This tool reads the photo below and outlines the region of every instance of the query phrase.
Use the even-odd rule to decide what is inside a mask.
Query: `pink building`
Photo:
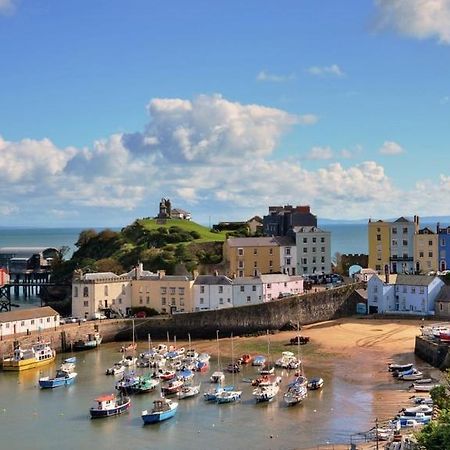
[[[283,274],[264,274],[260,276],[263,289],[263,302],[274,300],[285,297],[285,296],[303,294],[303,278],[299,276],[291,276]]]
[[[9,275],[6,269],[0,268],[0,286],[4,286],[3,285],[8,283],[9,281]]]

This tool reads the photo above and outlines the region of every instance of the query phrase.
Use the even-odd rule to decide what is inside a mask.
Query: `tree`
[[[98,235],[97,234],[96,230],[92,229],[87,229],[80,232],[78,240],[75,244],[78,248],[79,248],[86,245],[91,239],[96,237]]]

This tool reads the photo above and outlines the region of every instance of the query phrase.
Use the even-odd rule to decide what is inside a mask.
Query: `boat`
[[[66,358],[64,361],[64,363],[71,363],[76,364],[77,360],[78,359],[74,356],[72,357]]]
[[[199,372],[202,373],[207,372],[209,369],[209,363],[210,362],[206,361],[197,360],[194,364],[194,370]]]
[[[168,381],[174,379],[176,376],[176,371],[174,370],[164,370],[166,371],[162,371],[158,376],[162,381]]]
[[[276,376],[272,374],[273,375],[263,375],[255,379],[251,380],[252,387],[253,386],[266,385],[273,384],[277,384],[277,385],[281,384],[282,379],[280,376]]]
[[[324,381],[321,377],[316,377],[309,379],[307,384],[307,388],[311,390],[315,390],[319,389],[323,387]]]
[[[235,362],[232,362],[228,364],[227,369],[226,367],[227,372],[232,373],[239,373],[241,369],[239,363]]]
[[[288,388],[283,397],[285,403],[290,406],[300,403],[306,398],[308,394],[307,389],[305,385],[298,384],[294,384]]]
[[[435,387],[439,385],[435,384],[426,384],[414,383],[409,387],[412,388],[417,392],[429,392]]]
[[[203,394],[204,400],[207,401],[215,401],[217,400],[217,396],[220,392],[225,391],[232,391],[236,389],[233,385],[229,385],[229,386],[220,387],[216,387],[212,388]]]
[[[225,376],[223,372],[223,371],[220,370],[220,356],[219,335],[219,330],[216,331],[217,351],[217,369],[210,377],[210,381],[213,383],[221,383],[225,380]]]
[[[193,379],[194,375],[194,373],[192,370],[185,368],[181,370],[180,370],[177,375],[177,378],[182,381],[185,382]]]
[[[299,360],[295,357],[294,353],[289,351],[283,351],[282,354],[281,358],[277,359],[274,366],[287,369],[294,369],[298,368],[300,364]]]
[[[73,349],[74,351],[78,351],[87,350],[95,348],[101,344],[102,340],[102,336],[97,332],[95,333],[91,333],[87,335],[85,339],[79,339],[73,343]]]
[[[431,415],[433,412],[433,407],[429,405],[422,404],[414,407],[407,408],[403,408],[399,413],[401,415],[407,416],[409,415],[414,416],[418,413],[422,413],[426,415]]]
[[[418,422],[419,423],[425,424],[431,421],[431,415],[426,415],[422,413],[417,413],[415,416],[401,415],[396,418],[400,421],[401,426],[405,426],[406,425],[406,421],[410,420],[414,420]]]
[[[135,374],[131,372],[131,373],[124,374],[122,378],[115,383],[115,388],[121,392],[125,394],[128,394],[133,393],[135,388],[138,384],[140,380],[140,377]]]
[[[92,419],[97,418],[101,418],[113,416],[121,414],[128,410],[131,404],[130,398],[122,395],[118,396],[114,394],[110,394],[99,397],[95,399],[96,406],[90,408],[90,414]]]
[[[252,360],[252,359],[251,355],[247,354],[243,354],[238,360],[238,361],[241,365],[245,365],[250,363]]]
[[[399,373],[398,378],[400,380],[410,381],[417,380],[423,378],[423,373],[418,370],[419,369],[413,368],[408,371]]]
[[[54,361],[56,356],[55,350],[51,348],[50,343],[46,342],[38,342],[30,347],[23,349],[19,346],[16,347],[12,355],[3,359],[2,362],[2,368],[6,371],[21,371],[44,366]]]
[[[130,367],[136,365],[137,361],[137,357],[130,355],[126,355],[120,362],[121,364],[126,367]]]
[[[199,384],[197,385],[184,385],[181,390],[177,393],[178,397],[181,399],[189,398],[197,395],[200,393],[200,389],[201,385]]]
[[[77,376],[77,372],[74,372],[75,364],[68,362],[64,362],[58,369],[56,372],[55,377],[50,378],[49,376],[39,378],[39,384],[40,388],[45,389],[49,389],[73,384]]]
[[[401,372],[404,371],[411,369],[412,369],[413,365],[413,363],[403,364],[398,364],[392,363],[388,365],[388,370],[392,372],[397,371]]]
[[[125,353],[135,351],[137,348],[137,344],[135,343],[130,343],[130,344],[126,346],[122,346],[120,350],[120,352]]]
[[[265,356],[262,355],[258,355],[254,357],[252,362],[252,366],[262,366],[264,365],[266,360]]]
[[[165,395],[170,395],[177,394],[182,388],[184,384],[183,381],[174,379],[162,384],[161,388],[161,392]]]
[[[414,404],[419,405],[417,404],[429,405],[433,405],[433,399],[429,396],[425,397],[419,396],[412,396],[410,398]]]
[[[132,391],[135,394],[142,394],[151,392],[155,390],[160,383],[160,381],[153,378],[150,375],[140,376],[138,382],[133,386]]]
[[[115,362],[112,367],[106,369],[105,374],[108,375],[118,375],[124,372],[125,370],[125,366],[120,362]]]
[[[262,375],[268,375],[273,374],[275,370],[275,366],[271,363],[269,362],[271,353],[270,352],[270,337],[268,329],[267,331],[267,359],[264,364],[260,367],[259,372]]]
[[[257,403],[260,402],[268,402],[272,400],[278,393],[280,388],[278,385],[274,384],[270,384],[268,385],[260,385],[253,391],[253,395],[255,398]]]
[[[165,398],[161,398],[153,402],[153,407],[151,411],[146,410],[142,411],[141,416],[145,424],[149,424],[161,422],[168,419],[172,418],[176,414],[178,403]]]

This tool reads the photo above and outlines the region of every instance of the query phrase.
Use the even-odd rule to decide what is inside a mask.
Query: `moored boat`
[[[174,379],[164,383],[161,387],[161,392],[165,395],[172,395],[177,393],[182,389],[183,385],[183,381]]]
[[[403,364],[398,364],[392,363],[388,365],[388,370],[392,372],[397,371],[401,372],[404,371],[411,369],[413,367],[413,363]]]
[[[216,401],[217,397],[218,394],[223,391],[232,391],[235,389],[234,386],[230,385],[231,386],[217,387],[213,388],[204,393],[203,396],[205,401]]]
[[[176,414],[178,403],[165,398],[161,398],[153,402],[153,407],[151,411],[146,410],[142,411],[141,416],[145,424],[149,424],[156,423],[172,418]]]
[[[300,403],[306,398],[308,394],[306,386],[303,384],[296,384],[289,386],[283,397],[285,403],[290,406]]]
[[[136,394],[142,394],[151,392],[155,390],[160,383],[160,381],[153,378],[150,375],[140,376],[138,383],[133,386],[133,393]]]
[[[250,354],[244,354],[239,358],[238,362],[243,365],[249,364],[252,360],[252,358]]]
[[[278,393],[280,388],[278,385],[274,384],[270,384],[268,385],[260,385],[253,391],[253,395],[255,398],[257,403],[260,402],[268,402],[272,400]]]
[[[49,377],[41,377],[39,380],[39,384],[40,388],[45,389],[50,389],[67,385],[73,384],[77,376],[77,372],[69,372],[71,373],[57,371],[56,376],[51,378]]]
[[[197,385],[184,385],[181,389],[177,394],[180,399],[190,398],[199,394],[201,385],[199,384]]]
[[[225,377],[224,373],[221,371],[215,371],[210,377],[210,381],[213,383],[221,383],[224,381]]]
[[[111,367],[106,369],[105,374],[108,375],[118,375],[124,372],[125,370],[125,366],[120,362],[116,362]]]
[[[102,340],[102,336],[97,332],[95,333],[90,333],[83,339],[79,339],[73,343],[73,350],[75,351],[79,351],[92,349],[97,347],[101,344]]]
[[[218,393],[216,397],[216,401],[218,404],[233,403],[238,401],[241,399],[242,391],[233,390],[227,391],[229,390],[222,390],[222,391]]]
[[[412,388],[417,392],[429,392],[435,387],[439,385],[434,384],[426,384],[414,383],[409,387]]]
[[[307,384],[307,388],[311,390],[317,390],[323,387],[324,383],[324,380],[320,377],[314,377],[310,379],[309,379]]]
[[[123,346],[120,348],[120,352],[124,353],[129,352],[135,351],[137,348],[137,344],[135,343],[130,343],[129,345]]]
[[[266,360],[265,356],[262,355],[258,355],[254,357],[252,363],[253,366],[262,366],[265,364]]]
[[[99,397],[95,399],[96,406],[90,408],[90,412],[91,418],[101,418],[113,416],[121,414],[127,410],[128,410],[131,404],[129,397],[123,396],[117,396],[114,394],[110,394]]]
[[[16,347],[12,355],[3,359],[2,364],[3,371],[21,371],[43,366],[49,364],[55,360],[56,353],[47,342],[38,342],[29,348],[23,349],[20,346]]]

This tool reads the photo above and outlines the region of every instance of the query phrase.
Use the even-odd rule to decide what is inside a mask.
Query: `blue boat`
[[[131,404],[129,397],[123,396],[116,397],[114,394],[99,397],[95,400],[97,404],[96,407],[90,407],[90,414],[92,419],[97,418],[103,418],[118,415],[128,410]]]
[[[234,391],[235,387],[233,385],[229,385],[229,386],[213,388],[203,394],[205,402],[206,401],[216,401],[217,399],[218,394],[219,394],[224,391],[228,392],[233,391]]]
[[[172,418],[176,414],[178,403],[165,398],[161,398],[153,402],[153,409],[149,412],[146,410],[142,411],[141,416],[145,424],[151,424],[161,422],[168,419]]]
[[[54,378],[47,377],[43,377],[39,379],[39,386],[43,389],[47,389],[59,387],[67,385],[73,384],[78,373],[72,372],[73,373],[59,372],[59,370]]]
[[[255,366],[264,366],[265,362],[266,362],[266,358],[265,357],[261,355],[256,355],[258,356],[255,356],[252,362],[252,365]]]

